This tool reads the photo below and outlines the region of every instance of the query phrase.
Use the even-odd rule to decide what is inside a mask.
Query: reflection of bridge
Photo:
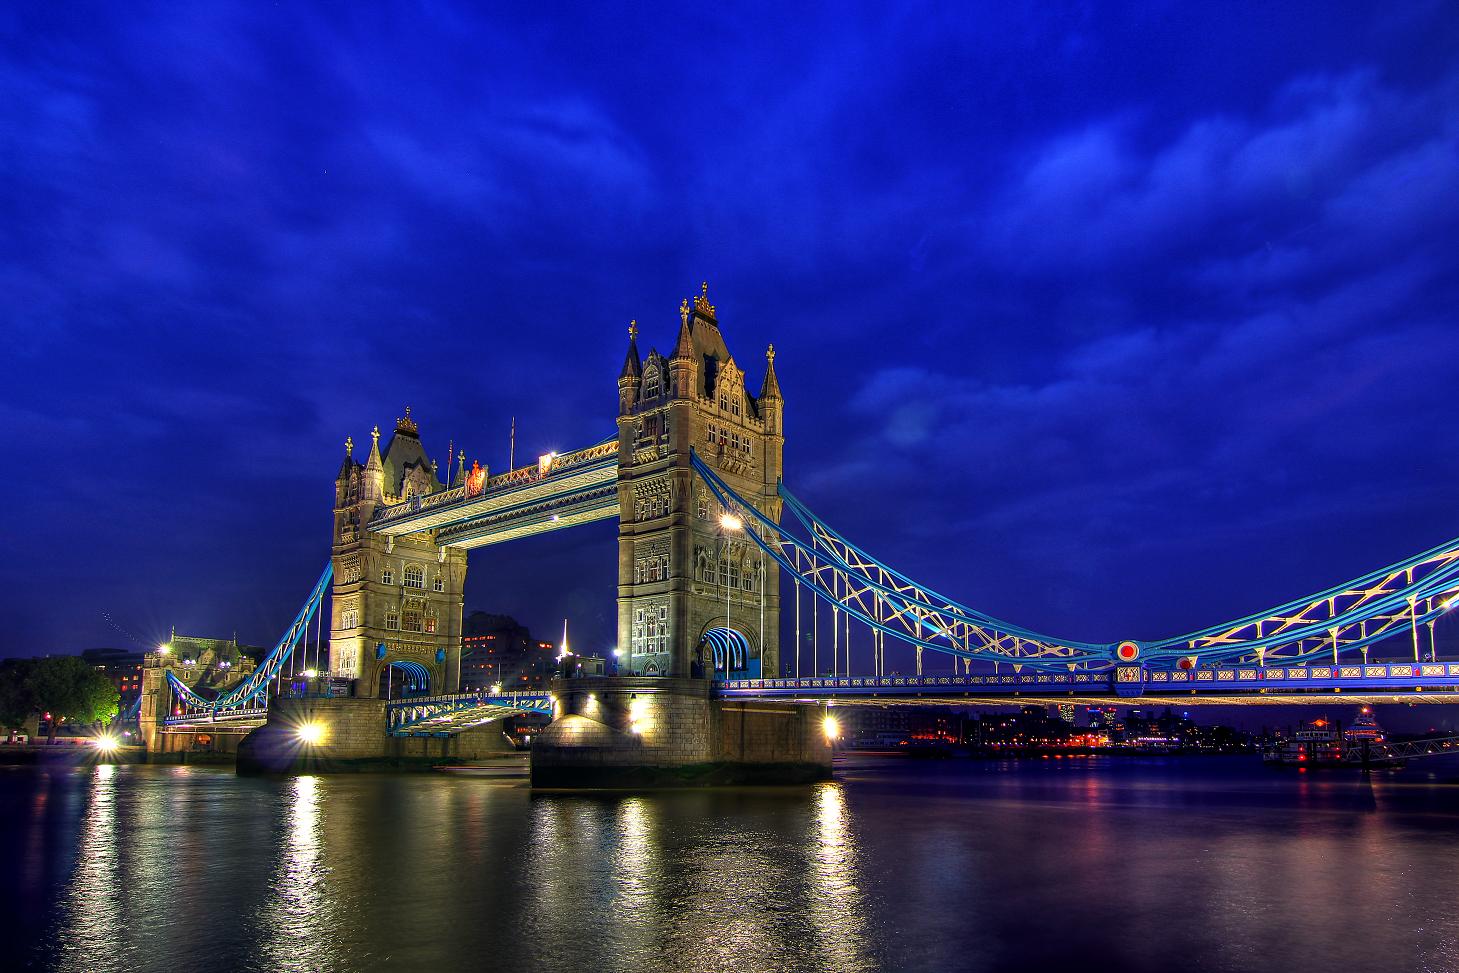
[[[390,704],[384,733],[400,737],[462,733],[515,712],[552,710],[551,700],[498,693],[460,693],[461,608],[468,549],[612,517],[619,519],[618,648],[623,676],[713,680],[720,700],[975,702],[1102,700],[1322,703],[1343,699],[1453,700],[1459,697],[1459,665],[1439,662],[1434,627],[1459,593],[1459,540],[1321,592],[1185,635],[1110,643],[1063,639],[996,618],[906,576],[826,524],[781,479],[784,405],[770,349],[758,395],[726,345],[706,290],[680,307],[680,329],[671,355],[639,354],[634,326],[618,384],[618,436],[493,476],[462,453],[448,458],[445,479],[427,455],[408,409],[382,452],[377,429],[366,461],[355,461],[351,442],[336,480],[333,556],[289,629],[255,672],[215,699],[194,691],[161,659],[151,719],[168,726],[255,721],[270,697],[313,693],[373,698],[416,693]],[[649,720],[618,716],[593,716],[560,700],[555,715],[588,719],[647,745]],[[329,618],[329,664],[301,684],[299,646]],[[928,653],[953,671],[927,671]],[[782,628],[792,650],[781,653]]]

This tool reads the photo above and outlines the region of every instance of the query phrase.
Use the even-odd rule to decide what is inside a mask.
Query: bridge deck
[[[1025,703],[1068,702],[1070,698],[1125,705],[1276,704],[1385,701],[1399,698],[1411,702],[1459,702],[1459,664],[1431,663],[1403,664],[1389,663],[1366,665],[1210,668],[1169,672],[1120,667],[1112,673],[1061,673],[975,674],[960,676],[823,677],[792,679],[731,680],[719,684],[725,698],[785,698],[822,700],[1003,705],[1016,701]]]
[[[618,443],[616,438],[496,476],[480,484],[468,484],[381,508],[367,527],[373,533],[398,535],[436,529],[439,544],[463,548],[478,547],[617,516]]]

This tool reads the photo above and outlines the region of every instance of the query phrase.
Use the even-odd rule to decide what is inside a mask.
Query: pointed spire
[[[629,343],[624,365],[620,375],[620,380],[627,379],[638,379],[641,375],[641,362],[636,345],[636,336],[638,332],[635,320],[631,321],[628,331],[629,337]]]
[[[345,443],[345,454],[347,458],[352,457],[353,444],[352,437],[347,436]]]
[[[775,349],[772,343],[767,349],[766,355],[767,365],[765,376],[760,395],[760,399],[781,399],[781,394],[774,368]]]
[[[678,334],[672,360],[679,360],[694,361],[696,356],[689,324],[689,316],[686,309],[688,304],[687,298],[681,308],[681,327]]]
[[[371,434],[372,440],[371,450],[367,461],[366,468],[373,470],[383,469],[383,465],[378,447],[380,435],[378,424],[372,430]]]

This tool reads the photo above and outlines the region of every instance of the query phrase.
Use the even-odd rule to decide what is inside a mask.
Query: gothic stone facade
[[[778,675],[779,571],[743,531],[723,526],[718,502],[691,469],[692,448],[738,493],[777,523],[781,512],[777,489],[782,467],[783,403],[773,367],[773,347],[767,353],[767,371],[758,397],[746,391],[746,376],[727,348],[705,286],[699,297],[680,306],[681,325],[673,354],[666,358],[655,350],[640,360],[633,327],[627,357],[619,379],[619,546],[618,635],[625,674],[688,676],[701,666],[707,674],[714,660],[705,637],[713,630],[734,630],[749,649],[744,658],[731,651],[739,675]]]
[[[363,465],[350,458],[351,444],[336,481],[333,551],[334,577],[331,602],[330,675],[355,680],[355,695],[378,698],[424,670],[432,693],[455,691],[459,683],[462,607],[467,562],[465,550],[437,546],[434,531],[389,538],[364,529],[379,507],[445,489],[421,444],[417,426],[406,411],[382,457],[378,429],[373,432],[370,455]],[[392,663],[407,663],[386,675]]]

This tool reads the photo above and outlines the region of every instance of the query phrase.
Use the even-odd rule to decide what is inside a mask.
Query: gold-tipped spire
[[[629,326],[628,333],[631,340],[636,338],[638,331],[636,324],[636,319],[632,319]]]
[[[680,305],[681,323],[687,326],[691,310],[689,299],[685,298]]]
[[[347,436],[344,444],[347,457],[352,457],[353,444],[352,437]]]
[[[378,425],[375,425],[372,430],[371,434],[372,438],[372,446],[378,448],[378,441],[380,437],[380,433]]]
[[[404,418],[397,418],[396,432],[414,435],[418,433],[418,426],[412,417],[411,412],[411,407],[407,405],[404,411]]]

